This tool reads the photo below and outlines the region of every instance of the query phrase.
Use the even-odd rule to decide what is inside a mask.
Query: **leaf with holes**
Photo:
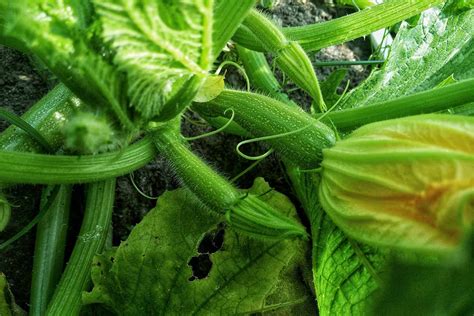
[[[185,315],[233,314],[259,310],[265,307],[267,296],[278,283],[280,273],[298,252],[298,241],[261,241],[242,236],[227,228],[223,231],[220,223],[222,219],[212,215],[197,202],[188,191],[182,189],[165,193],[159,200],[156,207],[133,230],[128,239],[119,246],[114,253],[97,257],[94,264],[92,276],[94,283],[93,291],[83,295],[84,303],[103,303],[120,315],[147,315],[162,314]],[[281,194],[271,190],[263,180],[257,180],[250,192],[257,194],[262,194],[261,198],[283,210],[289,215],[295,216],[295,209],[286,197]]]
[[[131,100],[131,105],[145,117],[149,118],[159,115],[169,118],[179,113],[192,99],[212,64],[213,59],[212,46],[213,24],[213,0],[147,0],[143,1],[133,0],[96,0],[95,4],[103,26],[103,35],[117,51],[115,61],[119,67],[127,73],[129,81],[128,94]]]

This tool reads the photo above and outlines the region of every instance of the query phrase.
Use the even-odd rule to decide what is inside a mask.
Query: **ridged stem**
[[[282,29],[282,33],[289,39],[298,42],[306,52],[321,50],[323,48],[344,43],[390,26],[416,15],[429,8],[444,2],[441,0],[419,0],[417,1],[390,1],[349,15],[325,22],[296,27],[287,27]],[[259,37],[245,26],[241,26],[233,36],[233,40],[247,48],[257,51],[263,52],[267,50]]]
[[[255,0],[227,0],[223,1],[216,1],[214,12],[213,33],[213,56],[217,57],[243,20],[249,11],[255,4]]]
[[[0,182],[15,183],[44,184],[64,184],[93,182],[115,177],[129,173],[145,165],[155,157],[155,148],[149,139],[144,139],[132,145],[131,145],[120,151],[103,154],[83,156],[70,156],[48,155],[29,153],[0,151]]]
[[[261,91],[267,93],[272,97],[283,102],[285,102],[297,107],[298,105],[291,101],[286,94],[281,92],[282,88],[280,84],[273,74],[273,73],[263,53],[257,52],[247,49],[240,45],[236,45],[237,51],[246,71],[252,86]]]
[[[474,79],[469,79],[442,87],[429,90],[387,101],[377,103],[362,107],[348,109],[329,113],[324,119],[332,122],[338,129],[352,129],[373,122],[401,117],[426,113],[431,113],[448,109],[472,102],[474,102]]]
[[[64,124],[77,109],[81,107],[81,101],[73,96],[72,92],[62,84],[59,84],[45,96],[28,110],[21,118],[39,132],[53,149],[57,150],[63,143],[63,135],[61,131]],[[38,152],[42,151],[41,146],[22,130],[17,127],[12,125],[0,134],[0,149],[7,151]]]
[[[81,307],[81,299],[82,293],[86,288],[90,280],[90,273],[93,259],[96,254],[100,253],[107,238],[108,230],[111,223],[115,189],[115,179],[111,179],[104,181],[90,184],[87,188],[87,192],[86,205],[84,217],[80,232],[73,251],[46,313],[49,316],[61,316],[65,315],[72,316],[79,315]]]
[[[53,203],[45,215],[40,221],[37,226],[35,253],[33,267],[30,301],[30,308],[29,312],[31,316],[40,316],[45,315],[47,306],[53,294],[61,275],[64,263],[64,252],[66,244],[66,239],[68,227],[69,211],[72,186],[62,185]],[[49,198],[52,187],[46,187],[43,192],[43,201]]]

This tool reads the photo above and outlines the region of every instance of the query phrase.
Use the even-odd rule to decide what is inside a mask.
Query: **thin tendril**
[[[321,120],[325,117],[337,107],[337,106],[345,96],[349,87],[350,83],[350,80],[348,80],[345,88],[342,94],[336,102],[335,104],[320,116],[319,116],[315,119],[319,121]]]
[[[139,194],[146,198],[150,200],[156,200],[160,197],[152,197],[144,193],[144,192],[139,189],[134,180],[134,174],[133,172],[129,174],[129,177],[133,186]]]
[[[261,159],[253,162],[252,164],[237,175],[231,179],[230,180],[231,183],[233,183],[243,176],[244,175],[256,167],[259,163],[263,161],[263,159]]]
[[[271,154],[272,152],[273,154],[273,149],[268,150],[267,152],[259,156],[254,156],[256,157],[249,156],[241,152],[240,147],[246,144],[262,141],[274,139],[291,135],[302,131],[313,125],[313,123],[312,123],[297,130],[279,134],[260,137],[242,141],[237,144],[236,149],[237,153],[242,157],[248,160],[257,160],[265,158]]]
[[[10,245],[22,237],[26,234],[44,217],[51,207],[57,196],[60,189],[60,185],[54,186],[51,194],[48,198],[45,204],[38,214],[25,226],[17,233],[6,241],[0,244],[0,252],[6,249]]]
[[[315,61],[314,66],[319,67],[323,67],[342,66],[346,66],[367,65],[376,65],[385,63],[385,60],[357,60],[355,61],[338,61],[320,62],[316,62]]]
[[[43,136],[40,132],[19,116],[13,113],[11,113],[1,108],[0,109],[0,118],[4,119],[11,124],[16,126],[21,129],[37,142],[41,145],[44,150],[49,153],[55,152],[48,142]]]
[[[190,117],[185,114],[183,116],[184,119],[194,125],[201,126],[207,126],[207,124],[198,120],[191,119]]]
[[[253,161],[256,161],[261,160],[267,157],[271,154],[272,154],[274,150],[273,149],[269,149],[268,151],[261,155],[257,156],[251,156],[247,155],[240,151],[240,147],[245,144],[251,143],[254,141],[259,141],[256,139],[252,139],[252,140],[240,142],[236,147],[236,150],[239,155],[245,159]]]
[[[229,61],[225,61],[220,64],[215,73],[215,75],[219,75],[223,67],[227,65],[232,65],[238,69],[239,69],[245,80],[246,81],[247,91],[250,91],[250,81],[248,76],[244,68],[235,62],[228,60]]]
[[[208,137],[219,133],[223,131],[233,122],[235,115],[235,111],[231,108],[224,110],[224,115],[230,110],[232,113],[230,119],[226,122],[227,123],[218,129],[201,135],[190,137],[182,137],[187,141],[191,141],[200,139]]]

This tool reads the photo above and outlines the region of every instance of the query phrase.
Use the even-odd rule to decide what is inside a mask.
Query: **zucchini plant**
[[[0,244],[0,250],[15,246],[22,235],[37,224],[29,313],[35,315],[115,314],[120,315],[211,315],[276,313],[304,315],[364,314],[379,313],[385,304],[389,313],[405,312],[389,299],[398,288],[416,290],[410,277],[401,285],[391,276],[396,270],[416,277],[416,271],[448,271],[458,280],[472,280],[467,268],[472,262],[472,229],[474,217],[474,66],[473,34],[474,13],[472,1],[447,0],[389,1],[331,21],[298,27],[281,28],[255,7],[255,0],[7,0],[0,2],[0,43],[33,55],[61,82],[20,118],[2,109],[0,116],[13,124],[0,135],[0,187],[3,191],[16,184],[45,184],[38,214],[29,225]],[[180,123],[189,109],[219,131],[249,138],[236,146],[236,153],[257,163],[274,151],[282,163],[297,200],[300,213],[286,196],[273,190],[259,177],[251,188],[239,188],[191,150],[188,143],[196,138],[182,136]],[[311,52],[369,34],[402,22],[386,60],[360,86],[339,96],[336,91],[340,81],[320,83],[309,57]],[[115,247],[106,242],[111,231],[116,178],[143,167],[157,156],[166,158],[183,187],[160,195],[155,208],[133,229],[128,239]],[[468,314],[473,312],[472,282],[460,282],[462,289],[449,288],[449,300],[425,294],[419,313]],[[66,235],[72,190],[74,184],[86,184],[83,221],[70,256],[65,259]],[[234,62],[248,78],[248,91],[229,89],[220,73],[223,51],[236,52]],[[279,69],[313,100],[306,110],[287,96],[265,57],[270,55]],[[16,212],[0,190],[0,227],[2,231]],[[7,286],[3,284],[0,311],[9,315],[19,313]],[[254,142],[266,143],[270,150],[257,158],[242,153],[241,146]],[[429,282],[430,273],[419,273],[420,282],[429,288],[442,281]],[[420,14],[414,26],[401,21]],[[207,275],[201,276],[198,269],[207,265]],[[460,299],[456,293],[469,293]]]

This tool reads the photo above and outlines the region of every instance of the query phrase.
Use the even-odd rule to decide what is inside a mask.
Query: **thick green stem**
[[[38,131],[46,140],[51,147],[56,151],[63,143],[63,138],[62,129],[64,124],[82,104],[80,100],[73,96],[72,92],[62,84],[59,84],[44,97],[29,109],[21,118]],[[37,152],[41,152],[42,149],[40,145],[21,129],[15,126],[11,126],[0,134],[0,149],[8,151]]]
[[[214,10],[213,35],[213,56],[217,57],[250,10],[255,4],[255,0],[222,0],[216,2]]]
[[[191,191],[205,204],[214,211],[220,212],[230,207],[239,199],[240,195],[236,189],[224,178],[217,173],[189,150],[182,139],[173,131],[165,129],[160,129],[153,133],[153,139],[159,153],[165,156],[172,165],[174,170],[178,176]]]
[[[115,189],[115,179],[110,179],[105,181],[90,184],[87,188],[86,208],[80,233],[66,268],[49,306],[46,315],[51,316],[78,315],[81,308],[81,299],[82,293],[86,288],[90,280],[90,273],[94,256],[101,252],[107,237],[108,232],[111,222]]]
[[[380,29],[386,28],[420,13],[429,8],[444,2],[441,0],[418,0],[416,1],[391,1],[339,18],[326,22],[318,23],[304,26],[283,28],[282,31],[288,39],[298,42],[305,51],[316,51],[323,48],[343,43],[371,33]],[[257,35],[248,28],[241,26],[234,35],[233,40],[247,48],[263,52],[268,50]]]
[[[68,225],[70,201],[72,186],[62,185],[53,203],[45,215],[38,224],[37,228],[35,252],[33,267],[30,301],[30,315],[35,316],[40,316],[44,315],[48,304],[53,294],[61,275],[64,263],[64,254]],[[43,201],[49,198],[52,187],[46,187],[43,192]]]
[[[194,103],[192,108],[205,115],[222,116],[224,111],[230,108],[235,111],[234,121],[257,137],[262,138],[284,157],[300,167],[310,169],[318,166],[322,158],[322,149],[331,146],[335,143],[335,134],[329,127],[313,118],[302,110],[265,96],[253,93],[229,90],[225,90],[216,98],[206,103]]]
[[[10,220],[11,216],[11,207],[7,200],[2,192],[1,188],[0,190],[0,232],[2,232],[7,226]]]
[[[449,109],[461,105],[474,102],[474,79],[469,79],[441,87],[403,97],[362,107],[328,113],[325,119],[332,122],[337,128],[344,129],[352,129],[373,122],[401,117],[419,114],[436,112]]]
[[[276,54],[276,62],[280,69],[297,85],[310,94],[314,101],[319,107],[321,111],[325,111],[326,107],[324,101],[316,75],[309,58],[301,47],[297,42],[287,40],[284,34],[269,20],[263,15],[256,10],[252,10],[244,21],[243,24],[260,39],[264,47],[269,51]]]
[[[297,104],[291,101],[285,93],[282,93],[282,88],[280,84],[273,74],[273,73],[263,53],[252,51],[237,44],[237,51],[246,71],[252,86],[261,91],[269,94],[274,98],[297,107]]]
[[[98,181],[126,174],[139,168],[144,166],[154,158],[155,154],[155,149],[150,140],[144,139],[120,151],[103,154],[84,156],[58,156],[28,153],[0,151],[0,182],[15,183],[44,184],[65,184],[91,182]]]
[[[244,233],[260,238],[268,238],[277,239],[306,236],[305,228],[292,219],[285,216],[266,203],[259,200],[257,196],[251,195],[244,196],[225,179],[217,173],[189,150],[177,131],[163,127],[150,132],[158,149],[173,165],[175,172],[186,186],[201,202],[212,210],[226,215],[229,224],[234,228]]]

